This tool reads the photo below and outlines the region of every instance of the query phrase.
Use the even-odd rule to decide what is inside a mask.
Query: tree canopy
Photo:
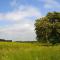
[[[49,12],[46,16],[36,20],[35,25],[35,29],[37,37],[36,36],[37,40],[37,41],[41,42],[45,42],[49,43],[47,42],[55,44],[53,43],[60,43],[60,12]]]

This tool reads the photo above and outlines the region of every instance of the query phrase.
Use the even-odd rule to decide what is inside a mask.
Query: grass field
[[[0,42],[0,60],[60,60],[60,45],[56,46],[42,46],[38,44],[40,43],[24,43],[10,42]]]

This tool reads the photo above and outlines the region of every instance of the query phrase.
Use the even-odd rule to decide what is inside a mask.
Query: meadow
[[[45,46],[41,45],[38,43],[25,43],[11,42],[0,42],[0,60],[60,60],[60,45],[56,45],[58,46],[54,45],[56,46]]]

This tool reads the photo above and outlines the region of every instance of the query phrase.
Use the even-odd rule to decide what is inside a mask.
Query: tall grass
[[[0,60],[60,60],[60,45],[56,46],[42,46],[38,44],[34,43],[23,43],[9,42],[0,42]]]

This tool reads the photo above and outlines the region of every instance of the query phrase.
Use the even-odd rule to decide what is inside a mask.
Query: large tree
[[[46,42],[55,43],[59,42],[60,44],[60,13],[58,12],[49,12],[46,16],[36,20],[35,25],[35,29],[37,37],[37,40],[40,42]]]

